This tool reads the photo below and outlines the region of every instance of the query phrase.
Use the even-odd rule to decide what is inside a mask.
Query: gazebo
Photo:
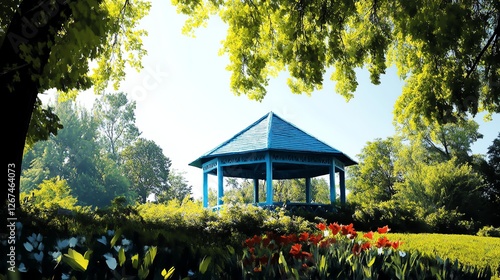
[[[218,200],[216,207],[220,207],[223,203],[222,199],[224,195],[224,177],[229,177],[253,179],[254,185],[254,203],[261,206],[270,206],[280,204],[273,201],[273,180],[286,179],[305,178],[306,204],[311,204],[311,178],[329,174],[330,203],[334,204],[336,200],[335,173],[339,173],[340,201],[344,204],[346,200],[345,179],[345,167],[356,164],[349,156],[319,140],[281,118],[273,112],[270,112],[231,138],[189,164],[189,165],[203,169],[203,206],[208,208],[208,175],[217,175],[217,194]],[[262,202],[259,201],[259,180],[265,180],[266,199]]]

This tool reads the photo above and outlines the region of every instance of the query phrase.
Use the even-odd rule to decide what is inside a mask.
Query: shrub
[[[484,227],[480,229],[477,233],[478,236],[491,237],[500,237],[500,227],[498,228],[496,228],[492,226],[484,226]]]

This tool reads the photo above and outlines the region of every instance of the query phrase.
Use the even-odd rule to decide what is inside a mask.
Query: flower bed
[[[458,263],[422,255],[417,251],[407,252],[400,250],[401,241],[390,241],[385,235],[389,230],[388,226],[378,228],[376,234],[372,231],[366,233],[359,237],[352,224],[344,225],[332,223],[327,226],[321,222],[317,226],[318,231],[312,233],[304,232],[300,234],[279,235],[269,232],[261,236],[255,236],[246,240],[243,256],[244,279],[491,279],[491,270],[462,265]]]

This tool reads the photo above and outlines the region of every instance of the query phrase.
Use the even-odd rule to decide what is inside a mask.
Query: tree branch
[[[490,45],[500,32],[500,23],[497,22],[497,26],[491,37],[490,37],[488,41],[481,51],[475,59],[471,68],[468,70],[465,78],[467,79],[477,67],[477,64],[478,66],[480,60]]]

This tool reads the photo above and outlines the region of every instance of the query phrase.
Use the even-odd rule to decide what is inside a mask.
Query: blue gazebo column
[[[305,180],[305,185],[306,199],[306,203],[311,203],[311,179],[310,177],[306,177]]]
[[[340,170],[339,172],[339,176],[340,194],[340,200],[342,204],[345,204],[346,202],[346,194],[345,177],[345,172],[344,170]]]
[[[329,171],[330,195],[330,200],[331,204],[334,204],[336,201],[336,197],[335,178],[335,161],[331,161],[333,162],[330,165]]]
[[[218,189],[217,193],[218,199],[218,205],[222,205],[223,204],[223,200],[222,199],[224,195],[223,184],[223,168],[221,165],[219,159],[217,162],[217,167],[218,185]]]
[[[208,174],[205,170],[203,173],[203,207],[208,207]]]
[[[254,187],[254,203],[259,203],[259,180],[256,178],[253,179]]]
[[[269,152],[266,155],[266,204],[268,205],[272,205],[273,203],[273,188],[272,181],[273,177],[272,170],[272,161]]]

